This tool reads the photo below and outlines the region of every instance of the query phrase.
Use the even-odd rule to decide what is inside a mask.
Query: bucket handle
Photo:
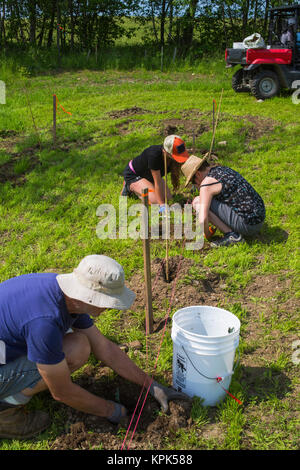
[[[216,380],[219,378],[213,377],[209,377],[199,371],[193,363],[192,361],[185,350],[183,346],[181,346],[185,354],[193,367],[196,371],[197,372],[205,378],[211,380]],[[238,357],[236,362],[234,365],[232,372],[229,373],[222,377],[222,381],[225,377],[235,374],[234,373],[239,363],[240,359],[240,354],[239,345],[237,349],[238,355]]]

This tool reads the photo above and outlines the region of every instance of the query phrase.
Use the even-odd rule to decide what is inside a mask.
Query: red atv
[[[227,48],[225,53],[226,67],[233,67],[239,64],[241,67],[234,74],[232,78],[232,88],[237,92],[250,92],[258,99],[263,99],[271,98],[279,94],[281,88],[297,88],[298,83],[295,82],[300,79],[300,4],[291,6],[272,8],[270,12],[269,33],[268,46],[259,48],[247,48],[242,43],[238,43],[232,48]]]

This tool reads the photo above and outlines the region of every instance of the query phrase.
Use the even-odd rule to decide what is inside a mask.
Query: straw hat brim
[[[207,160],[208,154],[207,152],[202,159],[198,159],[201,160],[194,165],[193,165],[190,170],[187,171],[187,175],[186,176],[187,178],[184,186],[186,187],[191,181],[195,174],[201,166],[203,163],[203,162]],[[190,158],[195,156],[192,155]],[[187,161],[186,164],[188,161],[187,159]]]
[[[56,279],[60,287],[64,294],[73,299],[78,300],[90,305],[101,308],[105,308],[123,310],[128,310],[134,301],[136,296],[135,293],[125,286],[117,293],[109,293],[97,292],[82,285],[77,279],[73,272],[68,274],[61,274],[57,275]]]

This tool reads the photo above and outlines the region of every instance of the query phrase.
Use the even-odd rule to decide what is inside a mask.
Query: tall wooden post
[[[145,290],[146,312],[146,334],[149,333],[151,334],[153,331],[153,321],[152,298],[151,273],[150,245],[149,234],[149,218],[148,211],[149,207],[148,192],[148,188],[142,190],[142,196],[143,202],[145,209],[145,215],[143,216],[144,230],[143,246],[144,260],[144,268]]]

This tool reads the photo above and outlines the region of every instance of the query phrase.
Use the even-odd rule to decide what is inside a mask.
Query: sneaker
[[[122,195],[120,196],[129,196],[131,192],[130,191],[128,188],[127,184],[126,184],[125,180],[124,180],[122,189],[120,194]]]
[[[48,414],[42,411],[35,411],[29,412],[25,411],[24,406],[15,406],[7,405],[6,410],[2,405],[0,413],[0,438],[17,439],[28,439],[44,431],[51,423]]]
[[[235,232],[230,232],[226,234],[225,233],[224,237],[218,240],[211,242],[211,246],[215,247],[226,246],[233,244],[244,242],[244,241],[243,237],[239,234]]]

